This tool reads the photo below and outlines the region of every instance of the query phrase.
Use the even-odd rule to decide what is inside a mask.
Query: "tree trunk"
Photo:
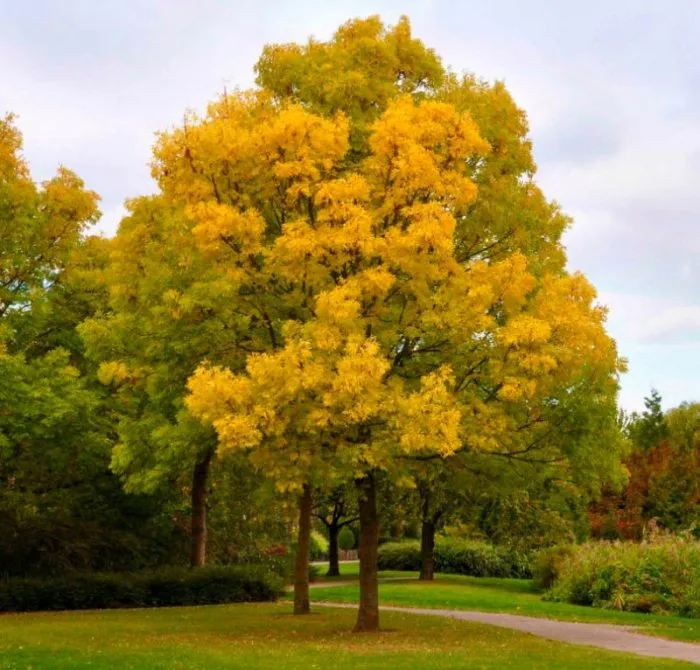
[[[294,602],[294,614],[306,614],[310,613],[309,588],[309,568],[312,501],[312,492],[309,485],[304,485],[303,491],[299,501],[299,517],[298,536],[295,563]]]
[[[354,632],[373,632],[379,630],[379,608],[377,571],[379,527],[377,511],[375,479],[372,474],[360,480],[356,480],[356,484],[359,490],[359,506],[360,528],[359,550],[360,594],[358,616]]]
[[[421,534],[421,561],[420,580],[433,580],[434,576],[434,556],[435,534],[435,525],[432,520],[423,520]]]
[[[191,496],[191,567],[201,567],[205,565],[206,555],[207,530],[206,521],[207,485],[209,468],[213,452],[209,452],[199,461],[195,465],[193,473]]]
[[[338,539],[340,528],[336,521],[328,526],[329,536],[329,568],[326,576],[334,576],[332,577],[340,576],[339,565],[339,552]]]

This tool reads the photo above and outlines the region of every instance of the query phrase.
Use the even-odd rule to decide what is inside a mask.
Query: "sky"
[[[25,138],[25,153],[37,181],[51,177],[60,163],[76,171],[102,198],[103,217],[97,228],[110,236],[117,228],[125,199],[154,191],[148,165],[155,132],[179,124],[186,109],[200,110],[224,88],[246,88],[253,84],[253,67],[265,43],[328,39],[339,24],[350,18],[378,14],[390,24],[404,14],[410,17],[415,35],[432,47],[455,72],[469,71],[489,80],[503,80],[529,118],[540,186],[576,220],[565,238],[571,270],[583,271],[598,289],[600,302],[610,307],[608,326],[629,366],[619,397],[622,408],[640,409],[652,386],[659,390],[667,408],[684,401],[700,400],[700,224],[700,2],[696,0],[589,0],[584,3],[535,0],[492,0],[488,2],[317,0],[239,2],[232,0],[0,0],[0,112],[14,111]]]

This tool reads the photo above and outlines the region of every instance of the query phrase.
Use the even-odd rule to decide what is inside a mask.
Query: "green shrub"
[[[352,530],[349,526],[343,526],[340,530],[338,536],[338,545],[339,549],[345,551],[349,551],[355,548],[355,535]]]
[[[562,569],[567,560],[570,560],[577,550],[576,546],[572,544],[564,544],[544,549],[538,552],[532,571],[535,585],[540,589],[550,589],[557,580]]]
[[[310,542],[310,554],[311,560],[320,560],[324,558],[328,555],[329,543],[325,536],[318,531],[311,531]]]
[[[309,565],[308,572],[309,578],[309,582],[314,582],[318,580],[322,573],[320,566],[316,565]]]
[[[103,609],[126,607],[153,607],[183,605],[195,605],[274,600],[282,593],[283,580],[279,573],[265,565],[242,567],[209,567],[192,570],[177,568],[135,573],[77,573],[49,579],[25,578],[11,578],[0,582],[0,612],[51,610]]]
[[[453,538],[437,538],[434,555],[434,572],[467,575],[481,577],[529,577],[531,573],[531,562],[529,554],[492,545],[486,542]],[[382,544],[379,549],[379,568],[383,570],[404,570],[419,571],[421,564],[420,541],[404,541]]]
[[[413,540],[407,540],[409,541],[389,542],[380,545],[378,553],[378,566],[380,570],[418,571],[421,565],[420,542]]]
[[[508,576],[513,578],[530,579],[532,575],[535,553],[530,549],[510,547],[505,547],[496,545],[497,550],[501,556],[508,569]]]
[[[552,600],[599,607],[639,612],[672,613],[684,616],[700,617],[700,543],[687,537],[665,536],[641,543],[625,542],[591,542],[577,547],[574,553],[559,562],[556,579],[546,598]]]

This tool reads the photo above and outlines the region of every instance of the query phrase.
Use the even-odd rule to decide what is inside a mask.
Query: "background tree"
[[[622,491],[607,489],[602,499],[590,508],[591,529],[594,536],[609,539],[619,538],[641,540],[652,521],[663,530],[674,532],[697,530],[700,519],[700,479],[697,474],[700,455],[700,442],[698,438],[698,404],[684,403],[664,414],[660,413],[661,397],[654,391],[651,398],[644,399],[648,410],[642,415],[632,415],[627,429],[632,445],[632,452],[626,460],[626,466],[629,471],[629,481]]]
[[[337,487],[328,494],[317,496],[316,509],[316,515],[326,530],[329,542],[329,567],[326,576],[340,576],[339,561],[339,547],[339,536],[342,530],[351,524],[355,523],[360,519],[357,515],[357,504],[354,491],[346,487]]]
[[[104,306],[106,297],[103,273],[106,262],[105,240],[87,234],[89,226],[98,218],[97,195],[86,189],[77,175],[62,167],[54,178],[40,185],[34,183],[21,151],[22,137],[9,115],[0,121],[0,374],[0,526],[4,539],[0,553],[0,571],[6,574],[52,573],[75,569],[125,569],[164,561],[176,542],[176,535],[154,499],[127,497],[108,468],[114,430],[106,410],[103,391],[94,380],[94,368],[86,358],[75,326]]]
[[[630,438],[636,446],[642,449],[648,449],[657,445],[669,436],[668,425],[662,407],[662,399],[657,389],[651,389],[650,397],[644,397],[645,410],[639,415],[633,414],[627,429]]]
[[[700,441],[700,403],[694,403],[684,402],[675,408],[671,408],[665,415],[665,421],[668,427],[668,437],[671,443],[679,450],[690,451],[694,449]]]
[[[209,474],[217,443],[215,433],[188,415],[183,403],[186,380],[204,358],[234,366],[240,353],[235,342],[241,329],[224,306],[230,295],[194,242],[191,223],[178,208],[157,197],[137,199],[128,204],[130,214],[121,223],[117,234],[110,244],[110,261],[106,277],[109,290],[109,307],[104,313],[85,322],[80,329],[91,357],[100,364],[100,380],[116,392],[113,420],[118,426],[119,440],[112,455],[112,469],[123,477],[127,491],[149,493],[171,489],[173,485],[189,493],[191,514],[191,566],[200,566],[205,564],[207,529],[206,519]]]
[[[343,526],[339,532],[338,543],[340,550],[345,551],[350,551],[355,548],[356,544],[356,540],[355,535],[352,531],[349,526]]]

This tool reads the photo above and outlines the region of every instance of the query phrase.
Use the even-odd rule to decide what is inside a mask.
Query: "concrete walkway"
[[[488,624],[521,631],[552,640],[575,644],[593,646],[610,650],[640,655],[686,661],[700,665],[700,645],[664,639],[632,632],[635,628],[605,624],[579,623],[501,613],[492,613],[460,610],[432,609],[392,606],[382,606],[381,610],[442,617]],[[318,602],[313,602],[314,606],[345,608],[356,608],[358,604]]]
[[[355,585],[359,585],[359,581],[356,579],[338,580],[333,580],[313,582],[308,583],[310,588],[322,588],[348,586]],[[385,582],[398,581],[408,582],[409,581],[415,581],[415,578],[397,577],[381,577],[377,579],[380,584]],[[293,589],[293,585],[289,588]]]

